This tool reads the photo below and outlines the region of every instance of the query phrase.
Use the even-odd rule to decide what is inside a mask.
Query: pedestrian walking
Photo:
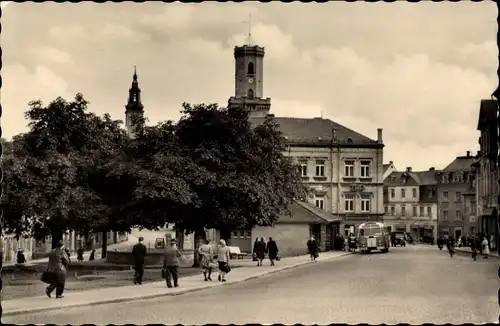
[[[89,261],[91,261],[95,260],[95,249],[92,249],[92,250],[89,257]]]
[[[53,291],[56,290],[56,298],[63,298],[63,294],[65,286],[65,282],[67,274],[67,266],[69,262],[66,252],[63,247],[64,247],[63,241],[58,241],[55,248],[49,253],[49,260],[46,272],[42,273],[42,281],[49,284],[45,291],[46,295],[50,298]]]
[[[71,253],[69,249],[65,247],[65,249],[64,249],[67,255],[69,262],[71,262]]]
[[[268,241],[266,246],[266,250],[265,250],[268,254],[269,259],[271,263],[271,267],[275,265],[274,261],[277,259],[278,253],[278,247],[276,243],[272,238],[273,237],[269,237],[269,241]]]
[[[144,239],[142,238],[144,237],[139,237],[138,242],[133,248],[132,250],[132,254],[134,262],[134,271],[135,269],[134,278],[134,284],[137,284],[142,285],[145,263],[145,258],[147,254],[147,250],[146,246],[142,243]]]
[[[315,236],[311,236],[310,240],[308,240],[307,245],[308,251],[310,255],[311,261],[315,261],[318,256],[318,246],[317,242],[314,237]]]
[[[83,254],[84,252],[82,248],[79,248],[77,251],[77,261],[79,262],[83,262]]]
[[[483,256],[484,259],[488,259],[488,257],[490,252],[489,247],[488,240],[486,236],[484,236],[481,244],[482,248],[482,252]]]
[[[495,251],[497,249],[496,247],[496,243],[494,234],[493,233],[490,235],[489,242],[489,246],[491,251]]]
[[[256,244],[255,252],[257,259],[258,263],[257,266],[262,266],[262,262],[265,257],[266,249],[266,244],[263,237],[261,237],[259,241]]]
[[[253,261],[258,261],[257,257],[256,250],[258,246],[259,238],[257,237],[254,242],[252,253],[252,257]]]
[[[27,262],[23,251],[21,248],[17,253],[17,264],[25,264]]]
[[[448,241],[448,245],[447,243],[449,253],[451,258],[453,258],[455,251],[455,242],[453,237],[450,237]]]
[[[178,287],[178,277],[179,259],[182,255],[176,247],[175,240],[172,240],[165,250],[164,255],[164,259],[163,268],[166,281],[167,288],[172,288],[172,280],[173,282],[173,287]]]
[[[469,238],[469,243],[471,248],[472,256],[473,260],[476,261],[477,253],[477,248],[475,239],[474,235],[472,238]]]
[[[214,254],[212,246],[210,244],[210,240],[206,239],[204,244],[200,247],[198,251],[201,258],[201,265],[203,272],[204,277],[204,281],[212,281],[211,277],[212,269],[211,265],[213,262]]]
[[[230,270],[229,264],[230,260],[230,251],[226,244],[225,240],[221,239],[220,244],[218,250],[218,254],[217,258],[219,267],[219,271],[218,280],[222,282],[226,282],[225,277],[226,275]]]

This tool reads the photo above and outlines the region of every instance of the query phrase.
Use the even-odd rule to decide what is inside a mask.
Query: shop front
[[[490,239],[491,235],[494,235],[494,238],[497,243],[495,248],[498,248],[500,244],[499,242],[498,235],[499,228],[497,214],[497,210],[495,207],[494,209],[490,209],[486,211],[487,214],[480,216],[480,228],[479,232],[488,236],[488,239]]]
[[[436,236],[435,233],[436,229],[435,225],[431,224],[427,222],[417,222],[410,225],[410,233],[411,235],[416,241],[424,243],[433,244],[435,241]]]

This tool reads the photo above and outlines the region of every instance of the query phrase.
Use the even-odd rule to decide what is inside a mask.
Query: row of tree
[[[196,237],[203,237],[207,228],[229,230],[250,228],[256,225],[271,226],[288,211],[287,206],[295,198],[303,196],[305,191],[294,163],[283,154],[287,145],[276,124],[270,117],[258,126],[251,126],[246,110],[221,108],[214,104],[182,105],[182,118],[176,123],[169,121],[146,127],[144,119],[135,119],[136,135],[132,140],[123,128],[121,121],[113,119],[107,114],[100,118],[87,110],[88,102],[79,93],[71,103],[59,97],[45,107],[41,101],[31,102],[25,116],[29,121],[29,131],[14,137],[12,141],[4,143],[4,232],[13,233],[19,236],[33,236],[38,239],[51,236],[54,243],[61,239],[64,231],[73,230],[83,235],[95,232],[128,232],[133,228],[157,229],[171,223],[188,233],[194,232]]]

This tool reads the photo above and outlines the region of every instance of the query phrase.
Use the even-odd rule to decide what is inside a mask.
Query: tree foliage
[[[60,239],[65,230],[74,230],[84,233],[116,226],[112,218],[113,212],[121,207],[110,202],[106,186],[107,182],[106,175],[112,167],[112,163],[123,154],[127,138],[118,121],[111,120],[109,116],[99,117],[87,112],[87,102],[81,94],[77,94],[73,102],[68,102],[62,98],[58,98],[45,107],[41,101],[33,101],[25,115],[30,122],[28,132],[14,137],[12,144],[13,154],[4,161],[6,180],[6,199],[4,205],[5,225],[7,232],[18,234],[30,234],[40,238],[51,235],[54,240]]]
[[[207,227],[228,230],[250,228],[256,225],[271,226],[286,212],[291,201],[302,196],[305,190],[301,183],[297,168],[289,157],[283,155],[288,145],[272,118],[257,126],[252,125],[245,110],[219,108],[216,104],[204,105],[183,104],[182,117],[177,124],[170,121],[150,127],[145,126],[144,119],[137,121],[136,136],[130,140],[121,126],[121,121],[111,119],[109,115],[99,117],[87,111],[88,102],[79,93],[71,103],[59,98],[45,106],[39,101],[30,102],[26,117],[30,122],[28,132],[14,137],[10,149],[12,154],[5,157],[6,191],[7,196],[4,205],[7,232],[34,235],[39,238],[51,235],[55,241],[67,230],[82,232],[128,231],[133,227],[153,229],[172,223],[183,230],[201,235]]]

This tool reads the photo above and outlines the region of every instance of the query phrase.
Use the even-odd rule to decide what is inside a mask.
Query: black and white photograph
[[[370,324],[498,324],[500,320],[500,130],[498,13],[497,2],[361,2],[328,1],[323,3],[235,2],[25,2],[1,1],[1,79],[0,280],[2,324],[138,324]]]

